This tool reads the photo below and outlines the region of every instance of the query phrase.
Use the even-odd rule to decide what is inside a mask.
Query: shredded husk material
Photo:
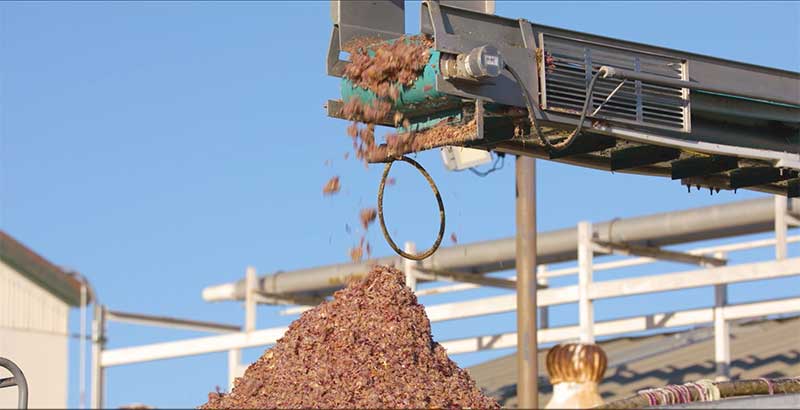
[[[236,379],[235,386],[230,394],[210,393],[208,401],[201,409],[232,408],[500,408],[494,400],[483,395],[467,372],[450,360],[442,346],[432,340],[430,324],[424,309],[404,282],[404,274],[392,268],[377,266],[366,277],[352,282],[346,288],[335,293],[332,301],[326,302],[307,312],[290,325],[284,337],[246,370],[244,377]]]
[[[335,194],[339,192],[341,187],[340,184],[340,180],[339,176],[333,176],[323,187],[323,195],[331,195]]]
[[[375,127],[378,123],[388,122],[409,128],[410,123],[401,112],[395,111],[390,119],[394,104],[399,97],[399,87],[410,87],[422,73],[429,59],[429,50],[433,42],[423,35],[398,40],[390,44],[385,42],[374,44],[366,40],[351,48],[351,62],[347,66],[344,74],[354,85],[373,91],[378,98],[366,104],[356,97],[346,102],[342,110],[342,115],[353,120],[347,130],[348,135],[352,138],[354,150],[358,159],[365,161],[383,160],[392,157],[454,143],[462,142],[476,133],[475,121],[462,125],[451,125],[452,119],[445,119],[432,128],[421,132],[413,132],[400,134],[392,133],[386,136],[386,145],[381,145],[376,142]],[[367,52],[367,47],[370,43],[369,49],[375,53],[371,57]]]

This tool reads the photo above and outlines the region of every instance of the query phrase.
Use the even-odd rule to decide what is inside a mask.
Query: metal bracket
[[[362,2],[331,0],[331,17],[333,24],[333,28],[327,56],[327,75],[342,77],[344,66],[347,62],[339,59],[339,54],[350,41],[359,38],[372,38],[380,40],[387,40],[402,37],[405,33],[405,8],[404,0],[374,0],[367,2]]]
[[[598,247],[598,250],[608,253],[613,253],[627,255],[633,255],[643,257],[647,257],[667,261],[684,263],[707,267],[715,267],[727,265],[727,259],[705,256],[667,250],[657,247],[652,247],[605,241],[593,239],[593,243]]]

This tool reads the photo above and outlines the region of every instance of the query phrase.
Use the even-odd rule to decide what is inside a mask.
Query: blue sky
[[[103,302],[114,309],[242,324],[244,314],[240,303],[207,304],[199,296],[204,286],[240,279],[247,264],[267,273],[345,261],[360,232],[345,233],[345,224],[357,226],[357,209],[374,204],[380,169],[342,158],[351,149],[345,122],[325,117],[323,102],[338,95],[338,79],[326,77],[324,64],[331,26],[327,2],[105,2],[0,3],[0,65],[0,222],[2,228],[51,260],[88,275]],[[790,70],[800,71],[800,7],[799,3],[697,2],[595,2],[563,3],[514,1],[497,3],[497,14],[545,24]],[[709,196],[707,192],[687,194],[685,187],[668,180],[608,173],[538,161],[539,230],[562,228],[583,219],[597,221],[765,196],[747,191]],[[486,178],[444,170],[437,151],[418,155],[439,184],[447,208],[448,232],[456,232],[461,243],[511,236],[514,232],[513,161],[509,158],[504,169]],[[109,369],[106,405],[113,407],[136,401],[164,407],[199,405],[213,387],[227,383],[224,353]],[[387,218],[399,241],[431,242],[437,222],[434,203],[423,180],[404,167],[396,167],[397,184],[387,195]],[[712,302],[710,289],[700,289],[598,305],[598,320],[633,313],[707,305]],[[513,315],[433,325],[435,336],[443,339],[513,329]],[[183,338],[200,334],[111,324],[109,346],[116,347]],[[795,278],[731,289],[731,299],[792,295],[800,283]],[[288,323],[291,318],[277,316],[275,307],[260,307],[258,326],[267,327]],[[71,342],[70,406],[77,406],[77,342]],[[331,175],[342,176],[342,194],[324,199],[320,188]],[[575,307],[554,308],[553,324],[575,323]],[[407,32],[418,32],[419,3],[407,2]],[[376,228],[367,234],[376,255],[390,252]],[[454,357],[463,366],[509,351]],[[675,267],[666,264],[625,273],[633,275],[666,271]],[[769,257],[769,250],[744,254],[741,260]],[[262,349],[253,349],[246,356],[252,361]],[[77,315],[73,314],[72,329],[77,332]]]

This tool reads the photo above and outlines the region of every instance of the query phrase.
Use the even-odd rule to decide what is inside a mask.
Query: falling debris
[[[267,408],[500,408],[496,402],[482,394],[468,373],[449,359],[444,348],[432,339],[429,319],[413,293],[404,283],[404,274],[392,268],[376,266],[366,277],[351,282],[348,287],[335,293],[332,300],[302,314],[300,318],[291,324],[283,337],[260,358],[247,369],[243,377],[237,378],[231,394],[216,393],[209,395],[209,401],[201,407],[206,409]]]
[[[352,247],[349,252],[350,253],[350,257],[352,262],[357,263],[361,261],[363,256],[363,249],[361,245],[360,245],[356,247]]]
[[[456,232],[452,232],[450,236],[450,239],[453,244],[457,244],[458,243],[458,239],[455,233]]]
[[[362,227],[366,230],[368,229],[369,225],[375,221],[377,216],[377,212],[376,208],[365,208],[360,211],[359,217]]]
[[[394,177],[391,177],[387,178],[385,185],[388,186],[393,186],[396,184],[396,180]]]
[[[334,176],[324,185],[323,190],[323,195],[332,195],[338,193],[340,189],[340,185],[339,176]]]

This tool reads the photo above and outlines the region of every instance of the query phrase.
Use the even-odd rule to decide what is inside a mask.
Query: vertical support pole
[[[593,257],[592,226],[591,222],[583,221],[578,224],[577,231],[578,239],[578,266],[579,314],[580,342],[585,343],[595,343],[594,328],[593,307],[592,302],[589,298],[589,289],[592,283],[593,269]]]
[[[80,307],[80,329],[79,352],[79,408],[84,409],[86,408],[86,354],[87,322],[87,309],[88,297],[86,279],[81,276]]]
[[[714,286],[714,295],[715,299],[714,310],[714,327],[715,345],[716,381],[725,381],[730,379],[730,329],[729,322],[725,320],[724,313],[724,307],[727,303],[727,284],[722,284]],[[726,255],[722,252],[718,252],[713,255],[717,258],[724,259]]]
[[[228,392],[232,391],[235,383],[235,379],[239,376],[239,372],[241,360],[241,349],[233,349],[228,351]]]
[[[417,261],[409,259],[403,259],[403,268],[405,275],[405,281],[407,286],[414,292],[416,292],[417,282],[415,272],[415,268]],[[404,244],[404,252],[411,254],[416,254],[416,245],[412,242],[409,241]]]
[[[536,260],[536,206],[535,159],[518,155],[516,162],[516,262],[517,278],[516,282],[517,298],[517,361],[518,381],[517,386],[518,408],[538,408],[538,345],[537,341]]]
[[[788,206],[787,197],[780,195],[775,195],[774,198],[775,225],[776,247],[776,260],[782,260],[786,259],[788,254],[787,235],[788,225],[786,215],[787,217],[787,208]]]
[[[257,309],[257,297],[258,281],[256,268],[248,266],[245,273],[245,283],[246,287],[245,298],[245,331],[249,333],[256,329]],[[241,365],[241,361],[242,353],[241,349],[232,349],[228,351],[228,388],[230,392],[233,389],[236,377],[238,377]]]
[[[549,306],[539,306],[538,309],[538,314],[539,328],[544,329],[549,328]],[[547,265],[537,265],[537,279],[538,283],[537,288],[548,288],[548,280],[545,275],[547,270]]]
[[[91,400],[90,404],[92,409],[104,408],[104,371],[101,360],[102,354],[106,339],[105,336],[105,318],[106,310],[105,306],[95,302],[94,309],[94,315],[92,323],[92,379]]]

